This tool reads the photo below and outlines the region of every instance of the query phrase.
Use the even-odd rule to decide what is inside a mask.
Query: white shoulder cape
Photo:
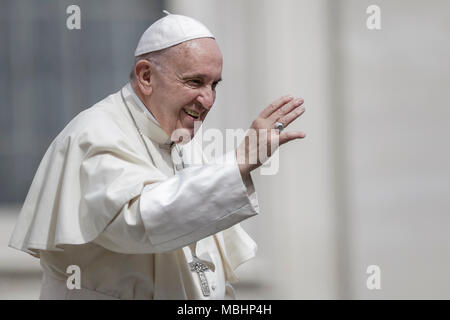
[[[99,235],[122,208],[133,199],[139,196],[145,185],[163,180],[167,178],[149,158],[119,92],[113,94],[76,116],[53,141],[42,159],[28,193],[10,241],[9,246],[39,257],[39,250],[63,250],[59,247],[64,244],[84,244],[92,241]],[[234,269],[239,265],[254,256],[256,251],[256,244],[240,226],[236,225],[216,234],[215,238],[223,258],[227,277],[231,281],[235,280]],[[126,100],[131,101],[129,92],[125,86],[123,92]],[[102,155],[101,161],[91,161],[97,155]]]

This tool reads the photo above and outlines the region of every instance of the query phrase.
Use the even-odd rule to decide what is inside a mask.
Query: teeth
[[[184,109],[186,113],[192,116],[197,118],[198,116],[199,118],[199,113],[196,112],[191,110]]]

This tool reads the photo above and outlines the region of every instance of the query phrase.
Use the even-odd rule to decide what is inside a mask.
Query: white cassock
[[[235,297],[230,283],[236,282],[235,268],[255,255],[257,245],[240,226],[239,222],[258,213],[258,202],[252,183],[247,187],[243,184],[234,153],[228,154],[227,161],[210,163],[205,160],[199,148],[192,142],[182,147],[168,144],[169,136],[146,114],[145,109],[129,85],[76,116],[53,141],[38,168],[10,241],[10,246],[27,252],[40,258],[44,273],[40,299],[222,299]],[[68,277],[67,268],[72,265],[79,266],[81,273],[81,289],[68,289],[66,282]],[[197,272],[191,270],[189,263],[195,259],[210,267],[202,273],[203,285]],[[176,156],[185,159],[183,168],[173,166]],[[205,286],[209,293],[205,295]]]

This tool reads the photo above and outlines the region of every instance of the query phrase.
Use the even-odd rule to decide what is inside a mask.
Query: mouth
[[[197,112],[192,110],[187,110],[189,109],[183,108],[184,112],[195,120],[198,120],[200,117],[200,113]]]

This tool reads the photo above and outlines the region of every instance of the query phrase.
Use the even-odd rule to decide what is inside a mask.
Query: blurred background
[[[450,299],[450,36],[450,3],[446,0],[419,1],[403,0],[250,0],[242,1],[196,0],[62,1],[40,0],[0,0],[0,299],[38,299],[41,275],[38,259],[7,247],[18,213],[39,163],[46,149],[62,128],[77,114],[120,88],[127,82],[135,48],[141,34],[150,24],[163,16],[162,9],[193,17],[204,23],[216,36],[224,56],[223,83],[219,86],[216,103],[204,126],[208,128],[247,128],[263,107],[287,92],[305,99],[306,112],[291,128],[306,131],[308,138],[281,147],[279,173],[270,177],[253,173],[262,213],[242,224],[258,244],[258,256],[238,269],[241,281],[236,286],[238,298],[247,299]],[[81,8],[81,30],[68,30],[66,8],[73,3]],[[381,10],[381,30],[368,30],[366,9],[375,3]],[[369,290],[366,284],[369,265],[378,265],[381,271],[381,289]]]

